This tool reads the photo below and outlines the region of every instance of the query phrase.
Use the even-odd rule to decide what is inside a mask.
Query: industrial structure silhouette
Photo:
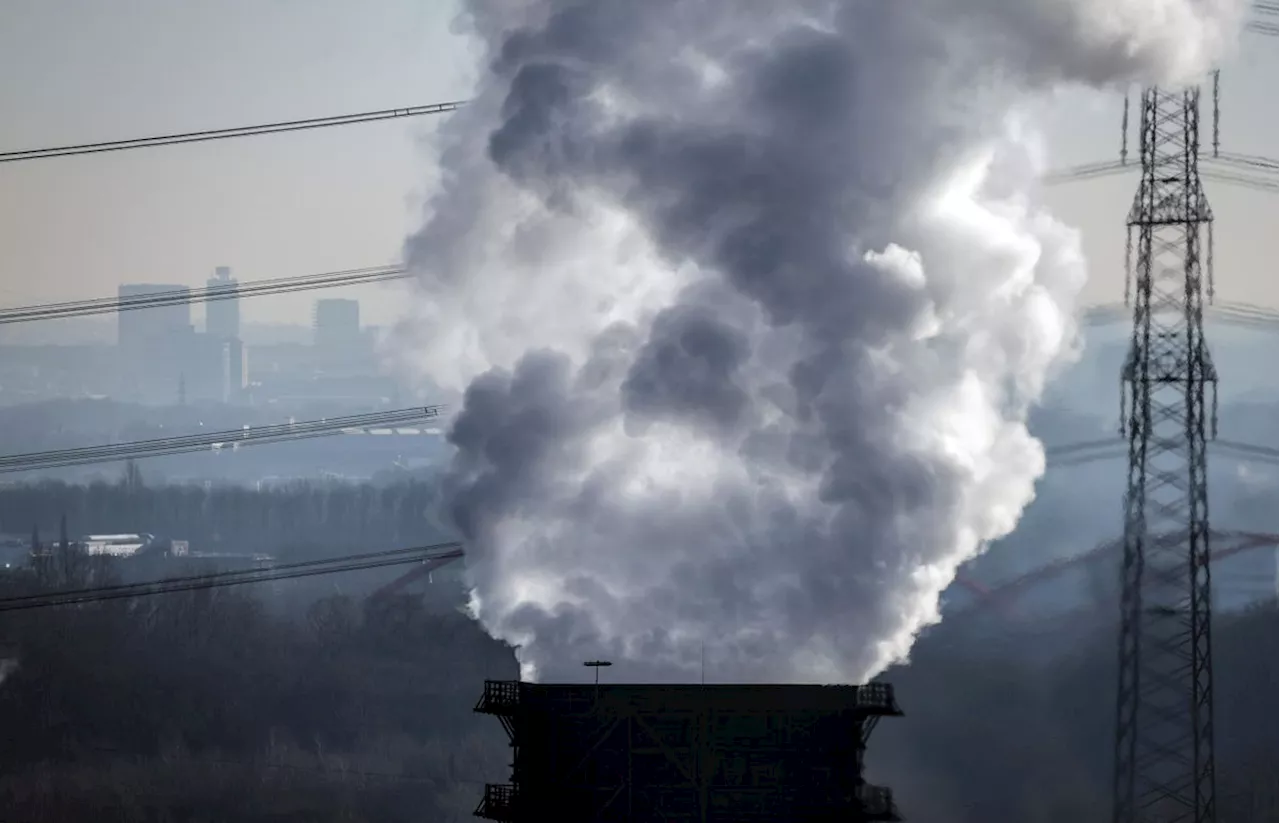
[[[889,788],[868,785],[862,777],[865,743],[880,718],[901,715],[890,684],[814,686],[547,684],[488,681],[475,711],[497,716],[510,738],[513,755],[511,783],[487,786],[476,816],[507,823],[548,820],[601,821],[795,821],[894,821],[900,819]]]

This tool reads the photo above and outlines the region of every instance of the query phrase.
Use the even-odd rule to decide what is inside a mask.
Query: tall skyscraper
[[[237,403],[244,399],[244,392],[248,384],[247,360],[248,356],[246,347],[237,338],[219,338],[209,334],[194,334],[182,362],[183,384],[187,400],[198,402],[211,401],[225,403]]]
[[[206,317],[205,332],[212,337],[224,340],[239,339],[241,331],[240,309],[238,296],[225,297],[220,295],[228,294],[236,295],[237,280],[232,279],[230,267],[220,266],[215,269],[215,276],[207,281],[207,286],[213,299],[206,303]]]
[[[118,347],[120,391],[132,400],[145,403],[156,402],[171,404],[181,395],[185,394],[185,375],[188,360],[195,338],[190,313],[190,290],[187,286],[168,284],[123,284],[118,289],[119,299],[125,307],[136,306],[147,297],[160,294],[173,295],[161,304],[135,308],[125,308],[118,312]]]
[[[119,301],[126,305],[136,305],[138,300],[161,293],[180,294],[186,296],[168,304],[144,308],[123,310],[118,312],[118,344],[125,348],[146,347],[177,335],[186,335],[192,333],[189,298],[190,290],[187,286],[167,284],[122,284],[118,290]]]
[[[238,339],[225,342],[225,369],[223,402],[232,403],[245,399],[249,384],[249,355],[248,348]]]

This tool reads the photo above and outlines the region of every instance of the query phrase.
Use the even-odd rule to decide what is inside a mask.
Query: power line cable
[[[461,544],[454,542],[278,565],[271,568],[240,570],[192,576],[169,578],[141,583],[94,587],[15,597],[0,598],[0,612],[14,611],[154,596],[164,594],[276,581],[420,563],[443,558],[455,558],[463,556]]]
[[[1105,161],[1074,166],[1056,170],[1044,174],[1041,179],[1047,185],[1051,185],[1086,180],[1099,177],[1136,170],[1138,166],[1120,161]]]
[[[1275,310],[1239,302],[1224,301],[1207,307],[1205,311],[1206,318],[1216,321],[1238,326],[1275,330],[1280,320],[1280,315]],[[1083,322],[1087,325],[1096,326],[1115,322],[1126,321],[1131,317],[1132,309],[1122,303],[1098,304],[1084,311]]]
[[[1045,446],[1045,455],[1053,466],[1061,467],[1074,466],[1103,460],[1124,458],[1127,454],[1127,447],[1124,441],[1107,439],[1049,446]],[[1213,440],[1210,453],[1248,462],[1275,462],[1280,459],[1280,454],[1275,447],[1260,446],[1227,440]]]
[[[45,452],[36,452],[0,457],[0,471],[22,471],[29,467],[44,467],[48,465],[81,465],[85,462],[98,462],[102,459],[119,459],[185,452],[193,448],[237,446],[283,439],[301,439],[313,434],[333,434],[343,430],[391,426],[430,419],[439,415],[440,406],[429,406],[389,412],[375,412],[368,415],[354,415],[299,422],[295,422],[200,434],[183,435],[115,444],[96,445]]]
[[[1211,443],[1220,451],[1225,452],[1227,456],[1246,459],[1256,458],[1259,462],[1264,461],[1274,461],[1278,460],[1276,448],[1239,443],[1228,441],[1215,440]],[[1211,456],[1215,449],[1211,449]]]
[[[37,600],[20,604],[10,604],[0,601],[0,612],[26,610],[59,606],[84,604],[112,600],[127,599],[256,583],[268,582],[405,565],[420,562],[417,558],[398,558],[374,562],[352,563],[286,573],[264,572],[256,576],[217,581],[204,582],[170,586],[159,586],[122,592],[84,595],[80,597]]]
[[[282,572],[339,565],[356,559],[372,561],[414,555],[418,561],[441,558],[424,558],[416,556],[426,551],[460,552],[459,544],[451,542],[431,546],[400,548],[362,554],[300,561],[263,568],[234,569],[193,575],[164,578],[160,580],[106,585],[0,599],[0,603],[10,604],[54,598],[134,591],[145,591],[157,585],[185,585],[193,583],[251,578],[273,570]],[[441,557],[455,558],[461,554],[450,553]]]
[[[0,325],[34,321],[105,314],[175,305],[217,301],[364,284],[402,279],[408,276],[407,270],[400,266],[381,266],[291,277],[251,281],[233,286],[220,285],[193,289],[178,289],[121,297],[106,297],[34,305],[0,310]]]
[[[251,126],[198,131],[149,137],[23,150],[0,152],[0,163],[128,150],[261,135],[283,133],[387,120],[449,113],[460,109],[467,101],[453,101],[404,108],[375,111],[347,115],[278,122]]]
[[[1100,448],[1106,448],[1111,449],[1123,445],[1121,441],[1113,439],[1085,441],[1067,444],[1045,446],[1044,450],[1047,456],[1056,457],[1066,457],[1077,453],[1091,451]]]
[[[1221,182],[1262,191],[1278,191],[1275,175],[1261,175],[1257,172],[1276,172],[1278,162],[1272,158],[1230,153],[1220,153],[1219,157],[1205,156],[1201,158],[1200,176],[1205,179]],[[1105,161],[1065,168],[1045,174],[1041,180],[1047,185],[1053,185],[1090,180],[1138,170],[1139,166],[1119,161]]]
[[[345,431],[384,428],[438,418],[443,406],[437,405],[400,410],[288,423],[154,439],[0,456],[0,474],[62,467],[77,466],[195,452],[205,450],[237,449],[247,446],[331,436]]]

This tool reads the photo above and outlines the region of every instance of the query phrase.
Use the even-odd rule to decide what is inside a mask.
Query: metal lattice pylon
[[[1212,300],[1212,216],[1198,176],[1200,88],[1173,90],[1146,88],[1140,103],[1141,183],[1128,219],[1130,260],[1126,280],[1126,300],[1132,276],[1133,331],[1130,350],[1122,377],[1122,434],[1129,439],[1129,469],[1125,508],[1114,791],[1113,823],[1211,823],[1215,822],[1209,537],[1206,472],[1206,429],[1211,437],[1216,411],[1207,412],[1206,389],[1213,389],[1216,409],[1216,374],[1205,342],[1202,322],[1206,288]]]

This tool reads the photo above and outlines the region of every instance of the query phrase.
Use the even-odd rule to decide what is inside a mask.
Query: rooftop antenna
[[[597,660],[592,661],[587,661],[583,663],[584,666],[595,669],[595,683],[596,697],[598,700],[599,688],[599,674],[600,668],[612,666],[611,661]]]
[[[703,641],[701,645],[701,685],[705,686],[705,641]]]

